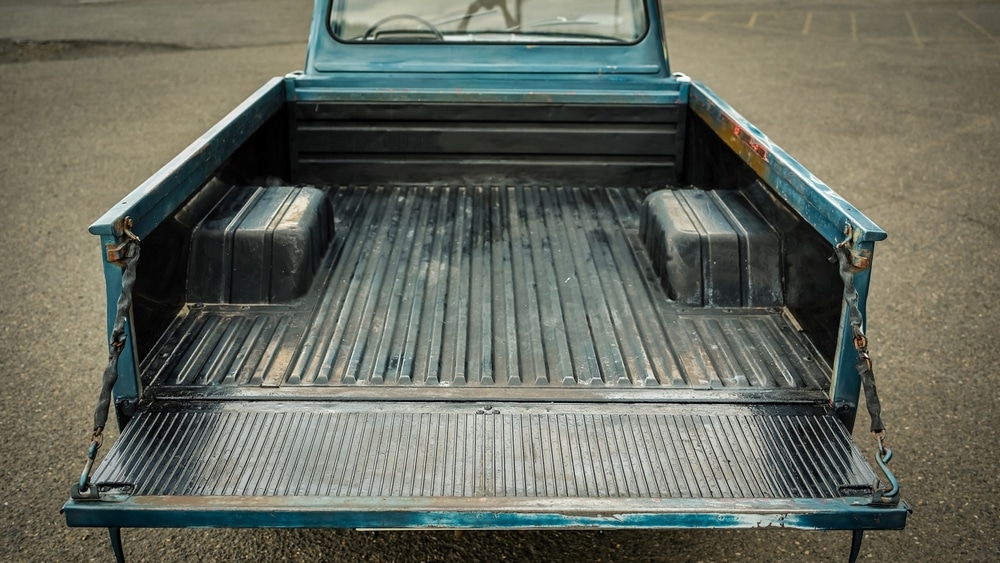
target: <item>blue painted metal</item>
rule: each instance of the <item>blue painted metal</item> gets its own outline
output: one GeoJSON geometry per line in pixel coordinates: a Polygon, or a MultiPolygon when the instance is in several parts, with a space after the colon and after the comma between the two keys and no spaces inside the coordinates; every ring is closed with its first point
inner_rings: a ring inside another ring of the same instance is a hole
{"type": "MultiPolygon", "coordinates": [[[[269,81],[229,114],[91,225],[90,232],[100,236],[107,300],[107,327],[110,336],[115,320],[117,301],[122,289],[122,272],[120,266],[105,259],[105,248],[120,244],[122,220],[127,216],[133,219],[133,232],[142,239],[147,235],[196,191],[200,188],[216,169],[270,117],[281,107],[285,99],[284,82],[280,77],[269,81]]],[[[119,376],[113,391],[116,401],[136,401],[141,395],[141,383],[138,372],[138,358],[134,343],[131,315],[126,324],[126,339],[118,364],[119,376]]]]}
{"type": "Polygon", "coordinates": [[[280,108],[285,100],[284,83],[283,78],[272,78],[219,122],[93,223],[89,229],[92,234],[108,237],[117,237],[121,235],[120,226],[122,218],[130,216],[134,222],[133,232],[140,238],[144,238],[183,202],[194,193],[219,166],[269,118],[280,108]]]}
{"type": "MultiPolygon", "coordinates": [[[[861,386],[861,378],[855,366],[859,358],[857,351],[853,345],[853,330],[849,322],[849,310],[845,301],[841,311],[838,340],[831,381],[830,398],[832,404],[845,411],[840,418],[850,421],[854,420],[859,402],[861,386]]],[[[871,267],[854,272],[853,283],[858,294],[858,307],[863,317],[867,320],[866,307],[871,274],[871,267]]],[[[874,258],[874,242],[859,242],[854,245],[855,252],[868,252],[869,265],[874,258]]]]}
{"type": "MultiPolygon", "coordinates": [[[[693,83],[690,90],[689,107],[696,114],[782,198],[793,208],[833,246],[842,242],[850,235],[854,255],[866,254],[868,265],[854,275],[854,284],[859,296],[859,308],[864,316],[867,297],[875,242],[885,240],[887,233],[804,167],[703,84],[693,83]]],[[[846,304],[842,311],[830,396],[832,403],[849,409],[851,420],[857,407],[861,382],[855,366],[858,356],[852,344],[853,332],[847,321],[846,304]]]]}
{"type": "Polygon", "coordinates": [[[692,86],[689,99],[690,108],[706,122],[724,142],[760,175],[762,179],[793,207],[833,246],[845,239],[845,227],[850,226],[856,242],[873,242],[883,240],[888,236],[884,231],[777,145],[723,100],[703,84],[695,82],[692,86]]]}
{"type": "MultiPolygon", "coordinates": [[[[133,217],[135,234],[143,238],[201,186],[209,176],[287,100],[433,101],[664,104],[687,104],[770,186],[832,245],[842,241],[849,226],[856,250],[873,254],[875,242],[885,239],[886,233],[807,170],[705,86],[670,74],[658,2],[648,1],[650,29],[636,45],[553,45],[345,44],[336,41],[326,28],[328,0],[316,0],[305,71],[270,81],[93,224],[89,231],[100,236],[102,245],[119,243],[121,218],[133,217]]],[[[139,519],[146,527],[328,527],[373,528],[422,527],[455,528],[637,528],[742,528],[775,526],[811,529],[902,529],[909,508],[904,501],[895,507],[875,507],[857,499],[750,499],[734,501],[675,499],[573,501],[572,508],[544,500],[519,502],[487,498],[480,505],[427,511],[427,499],[356,499],[309,497],[228,498],[218,497],[136,497],[117,502],[67,502],[65,509],[70,526],[115,526],[126,515],[139,519]]],[[[860,388],[850,326],[842,320],[831,389],[832,403],[857,406],[860,388]]],[[[114,392],[117,399],[137,399],[141,393],[130,319],[126,343],[119,364],[120,376],[114,392]]],[[[115,305],[121,289],[121,269],[105,260],[109,334],[114,321],[115,305]]],[[[853,277],[864,314],[870,276],[870,266],[853,277]]]]}
{"type": "Polygon", "coordinates": [[[489,76],[471,75],[456,85],[454,76],[443,74],[394,74],[379,75],[354,73],[339,75],[310,76],[295,72],[286,78],[290,87],[286,90],[289,101],[349,101],[380,102],[384,101],[431,102],[456,101],[491,103],[595,103],[618,104],[669,104],[686,103],[688,84],[671,76],[611,77],[595,80],[583,77],[567,77],[548,79],[541,82],[535,77],[504,75],[489,76]]]}
{"type": "Polygon", "coordinates": [[[341,43],[334,38],[327,26],[330,0],[316,0],[305,71],[288,76],[294,87],[287,89],[289,100],[436,101],[460,99],[473,102],[614,103],[684,103],[688,86],[672,77],[662,37],[664,33],[657,2],[647,2],[649,29],[640,41],[632,45],[474,44],[407,44],[341,43]]]}
{"type": "Polygon", "coordinates": [[[596,44],[592,45],[439,43],[397,44],[381,43],[360,44],[339,42],[333,36],[328,27],[331,0],[315,0],[305,74],[311,76],[327,73],[383,73],[387,72],[424,73],[446,72],[444,83],[439,84],[439,89],[448,90],[453,86],[466,87],[483,75],[496,74],[534,75],[536,82],[539,75],[643,75],[656,74],[669,78],[670,70],[662,40],[663,32],[659,5],[655,2],[646,2],[649,25],[647,32],[637,43],[629,45],[596,44]]]}
{"type": "Polygon", "coordinates": [[[900,488],[898,480],[888,466],[893,456],[892,450],[883,446],[881,438],[879,438],[879,449],[876,461],[889,484],[889,489],[883,493],[883,497],[889,499],[894,499],[898,496],[900,488]]]}
{"type": "Polygon", "coordinates": [[[69,526],[106,527],[123,521],[123,517],[134,518],[145,527],[344,528],[377,529],[395,528],[496,529],[593,528],[762,528],[773,527],[823,530],[902,529],[910,508],[904,501],[896,507],[874,507],[860,499],[748,499],[734,500],[696,499],[565,499],[561,502],[543,499],[470,499],[468,506],[432,508],[434,499],[416,498],[380,498],[376,499],[309,497],[137,497],[118,502],[89,502],[69,501],[64,507],[69,526]]]}
{"type": "Polygon", "coordinates": [[[88,460],[79,480],[79,488],[81,491],[86,490],[87,487],[92,466],[97,454],[99,446],[97,441],[93,441],[89,447],[87,456],[88,460]]]}
{"type": "MultiPolygon", "coordinates": [[[[124,327],[126,337],[118,361],[118,376],[112,393],[115,400],[136,401],[141,397],[142,387],[138,367],[139,363],[137,351],[134,345],[135,341],[132,316],[130,311],[124,327]]],[[[119,264],[106,260],[105,249],[110,245],[116,245],[120,242],[118,237],[114,234],[103,234],[99,237],[101,241],[102,261],[105,280],[107,312],[107,332],[109,340],[113,332],[117,313],[117,303],[123,287],[122,269],[119,264]]],[[[117,421],[120,429],[125,421],[119,417],[117,421]]],[[[112,226],[111,230],[115,231],[116,227],[112,226]]]]}

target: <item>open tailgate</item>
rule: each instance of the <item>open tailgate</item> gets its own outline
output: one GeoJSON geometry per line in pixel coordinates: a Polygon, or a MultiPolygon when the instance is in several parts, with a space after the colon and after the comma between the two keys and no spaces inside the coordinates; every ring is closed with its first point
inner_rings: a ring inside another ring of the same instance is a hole
{"type": "Polygon", "coordinates": [[[70,526],[145,527],[543,528],[548,527],[658,528],[778,526],[817,529],[902,529],[908,506],[872,506],[872,492],[878,478],[831,409],[820,405],[741,405],[395,402],[162,401],[145,406],[126,428],[92,478],[104,491],[103,500],[67,502],[65,509],[70,526]]]}

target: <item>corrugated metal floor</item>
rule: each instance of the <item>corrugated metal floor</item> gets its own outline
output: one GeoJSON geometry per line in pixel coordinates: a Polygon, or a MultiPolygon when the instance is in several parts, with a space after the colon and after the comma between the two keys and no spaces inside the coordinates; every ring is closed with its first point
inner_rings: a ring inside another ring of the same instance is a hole
{"type": "Polygon", "coordinates": [[[671,302],[663,291],[638,236],[639,207],[648,190],[620,188],[346,187],[331,190],[336,217],[336,235],[327,260],[309,297],[293,306],[197,306],[186,309],[144,364],[144,378],[158,386],[282,387],[287,391],[304,387],[467,387],[469,394],[484,387],[531,386],[534,392],[557,388],[760,389],[767,388],[823,390],[829,385],[829,367],[778,311],[763,309],[690,309],[671,302]]]}
{"type": "Polygon", "coordinates": [[[389,403],[236,402],[202,403],[185,402],[154,404],[141,411],[126,429],[94,476],[94,482],[133,483],[136,496],[179,495],[195,496],[442,497],[456,505],[472,497],[772,499],[779,498],[832,498],[863,494],[877,478],[846,431],[827,408],[806,405],[765,407],[652,405],[389,403]]]}

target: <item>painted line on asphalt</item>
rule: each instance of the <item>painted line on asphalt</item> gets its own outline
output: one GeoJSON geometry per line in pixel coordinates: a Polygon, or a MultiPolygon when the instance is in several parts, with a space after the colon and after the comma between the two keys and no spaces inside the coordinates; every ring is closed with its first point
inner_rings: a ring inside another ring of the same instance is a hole
{"type": "Polygon", "coordinates": [[[957,11],[957,15],[964,20],[971,26],[980,32],[985,36],[994,42],[1000,43],[1000,39],[990,33],[983,27],[979,24],[960,11],[957,11]]]}
{"type": "Polygon", "coordinates": [[[717,10],[703,11],[668,11],[664,14],[669,20],[752,30],[762,32],[798,35],[802,37],[849,37],[852,44],[896,44],[907,43],[921,48],[940,43],[957,43],[979,42],[1000,44],[1000,36],[996,35],[961,11],[938,12],[947,16],[953,13],[975,31],[963,31],[962,27],[952,28],[951,33],[941,34],[935,27],[937,21],[925,21],[928,11],[889,10],[829,12],[825,11],[819,12],[796,10],[759,10],[726,14],[717,10]],[[890,16],[897,22],[893,30],[888,31],[888,35],[869,29],[872,22],[885,24],[890,16]],[[800,28],[794,23],[795,17],[787,17],[782,21],[774,22],[776,15],[804,17],[800,28]],[[838,15],[839,31],[831,31],[832,14],[838,15]],[[741,23],[742,16],[748,18],[741,23]]]}
{"type": "Polygon", "coordinates": [[[920,47],[924,47],[924,43],[920,37],[917,27],[912,15],[909,11],[905,11],[904,14],[907,20],[912,33],[913,38],[915,43],[920,47]]]}

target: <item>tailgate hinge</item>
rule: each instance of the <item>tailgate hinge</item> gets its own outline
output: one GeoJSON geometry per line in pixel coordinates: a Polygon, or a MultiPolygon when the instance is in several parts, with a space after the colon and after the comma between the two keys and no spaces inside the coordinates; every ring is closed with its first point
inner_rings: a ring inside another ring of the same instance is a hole
{"type": "Polygon", "coordinates": [[[118,244],[110,243],[105,245],[107,262],[112,263],[121,263],[126,259],[132,257],[140,238],[131,231],[133,224],[131,217],[123,217],[116,225],[116,230],[120,231],[123,238],[118,244]]]}
{"type": "Polygon", "coordinates": [[[859,229],[854,229],[850,224],[846,224],[844,228],[844,233],[847,238],[837,246],[847,251],[850,265],[856,271],[865,270],[869,268],[871,264],[871,252],[868,250],[859,250],[858,245],[859,239],[863,231],[859,229]]]}

